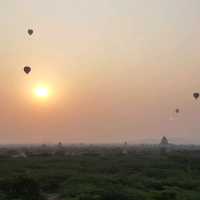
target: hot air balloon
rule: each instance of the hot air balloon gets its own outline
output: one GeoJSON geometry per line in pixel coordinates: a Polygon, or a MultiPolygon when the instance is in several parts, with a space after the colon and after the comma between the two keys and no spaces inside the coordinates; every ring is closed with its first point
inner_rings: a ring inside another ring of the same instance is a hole
{"type": "Polygon", "coordinates": [[[179,111],[181,110],[177,108],[175,111],[177,113],[181,112],[179,111]]]}
{"type": "Polygon", "coordinates": [[[196,99],[200,98],[199,97],[199,93],[193,93],[193,97],[196,99]]]}
{"type": "Polygon", "coordinates": [[[28,31],[27,31],[30,36],[34,33],[33,29],[28,29],[28,31]]]}
{"type": "Polygon", "coordinates": [[[28,74],[31,72],[31,67],[27,66],[24,67],[24,71],[27,75],[28,74]]]}

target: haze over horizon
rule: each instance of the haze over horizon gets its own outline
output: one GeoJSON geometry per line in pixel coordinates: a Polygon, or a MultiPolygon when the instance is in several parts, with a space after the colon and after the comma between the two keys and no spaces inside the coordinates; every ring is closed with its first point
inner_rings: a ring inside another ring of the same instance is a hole
{"type": "Polygon", "coordinates": [[[0,126],[0,144],[23,143],[53,143],[59,141],[70,143],[78,142],[91,143],[107,143],[128,141],[135,143],[159,139],[165,135],[173,143],[189,143],[200,144],[200,101],[193,98],[193,92],[200,92],[200,60],[199,56],[200,48],[200,29],[199,25],[200,17],[200,1],[196,0],[151,0],[100,0],[62,0],[56,1],[40,0],[7,0],[0,3],[1,8],[0,17],[1,32],[0,43],[0,81],[1,103],[0,126]],[[33,93],[39,84],[48,88],[49,95],[45,100],[33,93]],[[32,73],[27,75],[23,72],[23,66],[32,66],[32,73]],[[34,29],[34,34],[30,37],[27,33],[28,28],[34,29]],[[179,114],[173,113],[177,107],[181,110],[179,114]]]}

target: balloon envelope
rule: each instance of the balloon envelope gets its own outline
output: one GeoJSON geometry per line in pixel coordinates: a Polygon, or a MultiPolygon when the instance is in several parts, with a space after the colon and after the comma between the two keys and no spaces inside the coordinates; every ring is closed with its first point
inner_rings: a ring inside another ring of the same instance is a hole
{"type": "Polygon", "coordinates": [[[199,93],[193,93],[193,97],[196,99],[200,98],[199,97],[199,93]]]}
{"type": "Polygon", "coordinates": [[[32,35],[34,31],[32,29],[28,29],[28,34],[31,35],[32,35]]]}
{"type": "Polygon", "coordinates": [[[181,111],[178,109],[176,109],[175,112],[178,113],[181,111]]]}
{"type": "Polygon", "coordinates": [[[27,66],[24,67],[24,71],[27,75],[28,74],[31,72],[31,67],[27,66]]]}

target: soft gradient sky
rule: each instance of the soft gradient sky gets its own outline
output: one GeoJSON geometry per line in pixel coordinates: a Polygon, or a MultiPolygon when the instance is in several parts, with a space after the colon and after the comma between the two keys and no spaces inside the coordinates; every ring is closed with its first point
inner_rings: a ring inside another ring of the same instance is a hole
{"type": "Polygon", "coordinates": [[[184,143],[200,143],[200,102],[194,101],[192,93],[200,90],[200,25],[200,0],[67,0],[0,0],[0,108],[0,143],[17,143],[78,142],[101,142],[105,143],[126,141],[136,143],[146,141],[157,141],[165,134],[171,142],[184,143]],[[34,97],[32,93],[33,88],[40,83],[47,85],[51,90],[51,97],[45,102],[34,97]],[[31,65],[33,70],[31,76],[26,76],[21,69],[26,65],[31,65]],[[29,37],[26,32],[28,28],[33,28],[35,32],[34,36],[29,37]],[[178,107],[181,111],[180,115],[175,117],[174,111],[178,107]]]}

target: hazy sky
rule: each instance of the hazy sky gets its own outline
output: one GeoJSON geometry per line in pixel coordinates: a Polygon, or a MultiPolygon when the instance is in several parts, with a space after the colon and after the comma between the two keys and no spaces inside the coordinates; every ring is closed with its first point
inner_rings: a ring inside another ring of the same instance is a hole
{"type": "Polygon", "coordinates": [[[0,143],[42,143],[63,141],[64,142],[107,142],[142,142],[157,141],[163,135],[168,136],[171,142],[184,143],[200,143],[200,102],[193,100],[192,92],[200,92],[200,25],[200,0],[73,0],[0,0],[0,93],[0,143]],[[40,83],[47,85],[51,94],[48,99],[42,101],[33,94],[33,89],[40,83]],[[22,70],[25,65],[30,65],[33,71],[29,76],[25,75],[22,70]],[[27,28],[33,28],[35,32],[30,38],[27,33],[27,28]],[[178,116],[174,113],[175,108],[180,108],[181,112],[178,116]]]}

